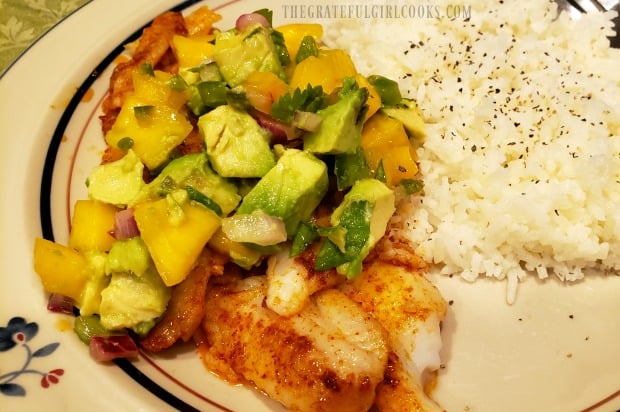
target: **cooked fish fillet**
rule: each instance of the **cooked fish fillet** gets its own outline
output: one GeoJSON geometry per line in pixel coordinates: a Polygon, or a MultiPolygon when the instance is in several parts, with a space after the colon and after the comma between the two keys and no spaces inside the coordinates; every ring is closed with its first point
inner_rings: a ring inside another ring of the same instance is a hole
{"type": "Polygon", "coordinates": [[[437,288],[425,277],[424,267],[419,258],[412,254],[408,246],[386,239],[366,261],[363,272],[354,281],[341,285],[340,290],[347,296],[358,303],[384,327],[388,334],[388,345],[392,353],[385,381],[379,386],[376,406],[383,411],[429,411],[442,410],[422,391],[428,377],[440,367],[439,353],[442,343],[440,329],[440,324],[446,315],[447,305],[437,288]]]}
{"type": "Polygon", "coordinates": [[[311,249],[296,257],[289,257],[290,248],[284,248],[281,252],[270,257],[268,261],[267,275],[267,295],[266,304],[270,309],[283,316],[289,316],[299,313],[309,299],[311,295],[318,291],[337,285],[346,279],[342,276],[337,274],[335,270],[319,271],[314,271],[314,254],[311,249]]]}
{"type": "Polygon", "coordinates": [[[161,68],[162,70],[173,71],[176,63],[171,47],[172,39],[175,34],[185,35],[187,31],[182,14],[178,12],[167,12],[155,18],[152,24],[144,30],[131,59],[125,62],[119,63],[115,68],[110,79],[109,92],[102,104],[103,115],[101,117],[104,134],[111,128],[125,99],[133,90],[132,74],[135,68],[146,62],[151,63],[154,68],[161,68]]]}
{"type": "Polygon", "coordinates": [[[224,257],[206,248],[199,258],[196,266],[182,282],[174,287],[167,308],[159,322],[150,330],[148,334],[140,343],[147,350],[157,352],[169,348],[180,339],[184,341],[189,341],[200,324],[205,311],[205,295],[208,282],[212,275],[219,275],[223,273],[224,257]]]}
{"type": "Polygon", "coordinates": [[[404,370],[403,365],[397,355],[391,352],[389,356],[388,365],[385,372],[384,381],[378,386],[376,395],[375,404],[376,409],[381,412],[400,412],[404,411],[413,412],[438,412],[443,410],[426,395],[420,382],[408,371],[404,370]]]}
{"type": "Polygon", "coordinates": [[[299,314],[289,317],[281,317],[265,306],[266,281],[264,275],[243,279],[226,276],[211,282],[207,295],[207,310],[203,321],[204,345],[203,357],[208,368],[226,378],[240,377],[255,384],[258,388],[293,411],[367,411],[374,403],[376,386],[382,381],[387,363],[387,349],[384,330],[372,317],[341,292],[331,289],[317,293],[308,302],[299,314]]]}

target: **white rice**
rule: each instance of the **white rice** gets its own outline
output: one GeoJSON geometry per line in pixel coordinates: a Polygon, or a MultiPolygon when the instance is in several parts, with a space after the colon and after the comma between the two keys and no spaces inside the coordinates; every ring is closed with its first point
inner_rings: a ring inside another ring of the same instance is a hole
{"type": "MultiPolygon", "coordinates": [[[[617,273],[620,268],[620,50],[610,48],[606,35],[613,35],[611,20],[616,12],[592,14],[574,21],[566,13],[558,16],[554,2],[533,1],[478,1],[467,4],[471,9],[470,19],[414,18],[331,20],[325,23],[327,45],[347,49],[362,74],[382,74],[397,80],[408,96],[416,100],[427,122],[427,138],[418,152],[421,174],[425,184],[425,196],[412,199],[411,213],[406,220],[407,234],[425,260],[438,264],[443,274],[458,274],[471,282],[483,275],[508,280],[507,301],[513,302],[518,281],[531,272],[544,279],[551,273],[563,280],[574,281],[589,273],[617,273]]],[[[432,1],[438,10],[445,10],[450,2],[432,1]]]]}

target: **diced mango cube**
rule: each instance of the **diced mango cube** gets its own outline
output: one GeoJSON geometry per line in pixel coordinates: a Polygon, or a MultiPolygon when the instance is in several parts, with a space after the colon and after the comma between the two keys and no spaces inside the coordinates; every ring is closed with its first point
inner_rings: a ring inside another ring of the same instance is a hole
{"type": "Polygon", "coordinates": [[[382,160],[386,178],[386,184],[390,187],[394,187],[398,185],[402,179],[414,179],[418,171],[417,165],[413,159],[412,150],[409,146],[399,146],[388,148],[385,152],[385,156],[382,160]]]}
{"type": "Polygon", "coordinates": [[[236,242],[229,239],[220,228],[214,234],[208,242],[209,246],[218,252],[224,255],[228,255],[234,263],[246,269],[249,269],[260,261],[262,254],[257,251],[248,247],[242,243],[236,242]]]}
{"type": "Polygon", "coordinates": [[[356,80],[360,88],[366,87],[369,93],[366,103],[368,105],[368,109],[365,115],[365,121],[371,118],[381,107],[381,99],[379,94],[366,78],[366,77],[358,73],[356,76],[356,80]]]}
{"type": "Polygon", "coordinates": [[[169,106],[163,105],[154,105],[150,102],[141,99],[136,96],[131,96],[126,99],[113,126],[106,136],[106,141],[109,146],[118,147],[118,142],[125,138],[130,138],[133,143],[131,147],[147,168],[151,170],[155,169],[167,161],[172,150],[182,142],[193,129],[189,121],[181,114],[169,106]]]}
{"type": "Polygon", "coordinates": [[[179,222],[169,216],[169,204],[167,199],[140,203],[135,206],[134,215],[142,237],[150,253],[158,272],[167,286],[172,286],[181,282],[190,272],[203,248],[221,224],[221,219],[211,210],[201,205],[188,203],[182,207],[183,217],[179,222]]]}
{"type": "Polygon", "coordinates": [[[377,113],[365,123],[362,132],[362,140],[361,145],[365,156],[369,166],[373,171],[377,171],[380,162],[382,163],[386,178],[386,184],[391,187],[395,187],[403,179],[413,179],[418,172],[418,168],[415,162],[415,155],[404,127],[401,122],[381,113],[377,113]]]}
{"type": "Polygon", "coordinates": [[[215,49],[215,45],[202,38],[191,38],[174,34],[172,42],[179,64],[179,68],[190,68],[198,66],[203,61],[209,57],[213,56],[215,49]]]}
{"type": "Polygon", "coordinates": [[[111,247],[114,239],[110,233],[114,229],[115,215],[118,210],[115,206],[95,200],[89,199],[87,200],[79,200],[75,203],[72,219],[71,233],[69,239],[69,247],[82,252],[90,250],[108,251],[111,247]]]}
{"type": "Polygon", "coordinates": [[[299,47],[304,37],[311,36],[318,42],[321,38],[323,34],[323,27],[319,24],[309,24],[293,23],[279,26],[275,29],[283,35],[288,52],[292,59],[294,59],[299,49],[299,47]]]}
{"type": "Polygon", "coordinates": [[[133,72],[133,77],[134,96],[145,104],[154,105],[165,105],[178,112],[184,105],[187,100],[187,96],[183,93],[172,89],[168,83],[172,75],[162,71],[154,71],[154,75],[147,74],[139,70],[133,72]]]}
{"type": "Polygon", "coordinates": [[[296,65],[291,78],[289,84],[292,89],[299,88],[303,90],[309,83],[313,86],[322,86],[324,92],[329,94],[336,88],[342,86],[343,79],[347,77],[354,77],[357,73],[354,64],[350,57],[345,51],[338,49],[331,49],[329,50],[321,49],[318,56],[311,56],[305,59],[296,65]]]}
{"type": "Polygon", "coordinates": [[[288,92],[288,85],[274,73],[270,72],[257,72],[250,73],[248,78],[242,84],[243,88],[250,105],[262,112],[269,114],[273,103],[275,101],[288,92]]]}
{"type": "Polygon", "coordinates": [[[58,293],[69,297],[78,302],[82,291],[88,279],[88,263],[85,257],[75,250],[42,238],[36,238],[34,248],[34,270],[39,276],[45,290],[50,293],[58,293]]]}
{"type": "Polygon", "coordinates": [[[362,132],[362,148],[379,147],[388,147],[409,145],[409,141],[403,124],[399,121],[383,114],[379,113],[368,120],[364,125],[362,132]]]}

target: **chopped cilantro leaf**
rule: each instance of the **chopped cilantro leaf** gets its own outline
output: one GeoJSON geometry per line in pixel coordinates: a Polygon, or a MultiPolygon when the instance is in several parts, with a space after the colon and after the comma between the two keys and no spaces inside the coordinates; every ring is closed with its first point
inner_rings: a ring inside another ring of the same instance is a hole
{"type": "Polygon", "coordinates": [[[355,277],[361,270],[364,253],[362,253],[370,235],[370,228],[371,206],[368,201],[362,200],[353,202],[343,211],[340,221],[336,229],[331,235],[334,239],[328,237],[325,241],[318,253],[315,263],[315,270],[325,270],[343,265],[347,265],[344,269],[344,273],[349,279],[355,277]]]}
{"type": "Polygon", "coordinates": [[[285,94],[273,103],[271,110],[271,116],[286,123],[291,123],[296,111],[301,110],[299,111],[315,112],[320,109],[324,98],[324,93],[321,85],[312,87],[309,83],[303,91],[299,88],[297,88],[291,93],[285,94]]]}
{"type": "Polygon", "coordinates": [[[265,8],[254,11],[253,13],[263,15],[261,16],[265,17],[269,24],[270,25],[272,25],[273,17],[273,11],[269,9],[265,8]]]}

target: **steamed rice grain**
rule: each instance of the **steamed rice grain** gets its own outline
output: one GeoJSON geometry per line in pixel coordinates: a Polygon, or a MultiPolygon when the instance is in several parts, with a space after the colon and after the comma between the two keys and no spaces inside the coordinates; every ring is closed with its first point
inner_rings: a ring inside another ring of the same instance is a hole
{"type": "MultiPolygon", "coordinates": [[[[427,138],[418,152],[421,173],[425,184],[425,196],[412,198],[411,212],[403,223],[406,234],[427,261],[439,264],[442,274],[459,274],[471,282],[483,275],[508,280],[508,301],[514,300],[517,281],[532,272],[542,279],[552,274],[567,282],[581,279],[586,273],[617,272],[620,268],[620,50],[610,48],[606,35],[613,35],[611,21],[616,12],[590,14],[574,21],[566,14],[557,15],[556,4],[544,1],[504,2],[484,1],[471,3],[471,15],[466,19],[426,18],[328,21],[325,25],[328,46],[347,49],[362,74],[382,73],[397,80],[410,97],[416,100],[427,122],[427,138]]],[[[432,1],[443,11],[450,2],[432,1]]]]}

